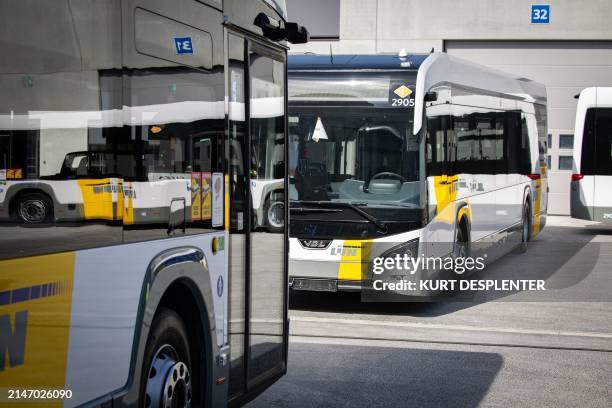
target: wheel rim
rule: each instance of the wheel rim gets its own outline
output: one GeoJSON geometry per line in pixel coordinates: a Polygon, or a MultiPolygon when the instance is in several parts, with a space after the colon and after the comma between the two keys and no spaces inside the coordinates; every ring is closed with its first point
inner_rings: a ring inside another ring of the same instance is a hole
{"type": "Polygon", "coordinates": [[[192,390],[191,383],[191,376],[188,366],[180,360],[177,353],[173,347],[167,344],[160,347],[153,359],[148,374],[145,392],[144,408],[182,408],[191,407],[192,390]]]}
{"type": "Polygon", "coordinates": [[[267,214],[269,225],[275,228],[282,228],[284,225],[284,203],[276,201],[270,204],[267,214]]]}
{"type": "Polygon", "coordinates": [[[47,207],[45,203],[42,199],[29,199],[20,202],[18,209],[19,215],[22,220],[29,223],[38,223],[44,221],[47,215],[47,207]]]}

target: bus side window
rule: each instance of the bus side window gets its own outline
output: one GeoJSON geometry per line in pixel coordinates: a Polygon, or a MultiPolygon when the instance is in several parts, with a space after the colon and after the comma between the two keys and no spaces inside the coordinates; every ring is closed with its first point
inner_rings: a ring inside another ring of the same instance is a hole
{"type": "Polygon", "coordinates": [[[586,114],[583,135],[583,141],[581,159],[581,168],[578,169],[581,174],[586,175],[593,175],[596,173],[595,168],[595,126],[596,108],[588,108],[586,114]]]}
{"type": "Polygon", "coordinates": [[[447,149],[445,137],[448,120],[446,116],[438,116],[436,117],[429,117],[427,120],[427,132],[426,147],[428,156],[427,159],[427,174],[430,176],[438,176],[446,173],[446,151],[447,149]]]}
{"type": "Polygon", "coordinates": [[[523,130],[525,129],[524,118],[522,122],[520,112],[505,112],[506,120],[506,127],[507,131],[505,139],[506,150],[508,151],[506,162],[506,170],[508,174],[515,174],[520,173],[520,163],[521,157],[520,152],[522,144],[523,134],[523,130]]]}
{"type": "Polygon", "coordinates": [[[599,108],[596,110],[595,123],[595,173],[598,175],[612,175],[612,108],[599,108]]]}
{"type": "Polygon", "coordinates": [[[522,114],[521,121],[521,143],[519,147],[519,163],[518,174],[527,174],[532,173],[531,152],[529,141],[530,140],[528,127],[527,124],[527,118],[525,114],[522,114]]]}

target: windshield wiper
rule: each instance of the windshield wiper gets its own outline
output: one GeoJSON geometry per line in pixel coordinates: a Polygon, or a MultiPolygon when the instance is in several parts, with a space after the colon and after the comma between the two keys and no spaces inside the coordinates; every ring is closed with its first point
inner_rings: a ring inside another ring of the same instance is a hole
{"type": "Polygon", "coordinates": [[[306,201],[296,200],[291,202],[305,205],[309,205],[323,207],[327,207],[331,209],[336,208],[347,208],[352,210],[357,213],[370,222],[376,226],[381,232],[385,233],[388,231],[387,226],[375,217],[360,208],[360,206],[366,206],[369,204],[365,202],[360,202],[352,203],[348,202],[332,201],[306,201]]]}
{"type": "Polygon", "coordinates": [[[293,213],[329,213],[342,212],[342,210],[340,209],[326,208],[312,208],[294,207],[290,207],[290,212],[293,213]]]}

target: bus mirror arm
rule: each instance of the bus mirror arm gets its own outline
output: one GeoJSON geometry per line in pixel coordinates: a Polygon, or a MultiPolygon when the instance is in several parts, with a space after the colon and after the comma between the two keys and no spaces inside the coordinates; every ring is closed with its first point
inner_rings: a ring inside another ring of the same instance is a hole
{"type": "Polygon", "coordinates": [[[283,29],[279,22],[272,19],[264,13],[259,13],[255,19],[254,25],[261,28],[264,36],[274,41],[288,40],[290,42],[294,44],[300,44],[307,43],[310,39],[309,31],[304,27],[294,22],[286,22],[283,29]]]}

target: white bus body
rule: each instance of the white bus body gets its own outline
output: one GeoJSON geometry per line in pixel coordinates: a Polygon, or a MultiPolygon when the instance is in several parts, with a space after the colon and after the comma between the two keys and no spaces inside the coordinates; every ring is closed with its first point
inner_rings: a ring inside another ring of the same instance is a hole
{"type": "MultiPolygon", "coordinates": [[[[291,224],[290,235],[290,283],[295,290],[357,290],[368,285],[373,276],[367,265],[373,257],[407,252],[433,258],[451,255],[464,248],[475,251],[476,247],[498,256],[536,236],[545,225],[547,204],[546,139],[546,93],[543,85],[440,53],[426,56],[334,56],[332,63],[327,56],[290,56],[289,71],[290,181],[291,224]],[[324,136],[313,137],[314,122],[321,122],[326,131],[324,136]],[[369,220],[356,209],[347,207],[351,203],[375,221],[369,220]]],[[[410,279],[440,277],[437,271],[421,271],[410,279]]]]}
{"type": "MultiPolygon", "coordinates": [[[[286,40],[304,42],[309,36],[303,28],[286,22],[285,3],[269,0],[126,0],[17,2],[0,0],[0,8],[0,224],[0,403],[40,407],[42,399],[11,399],[7,392],[51,391],[43,404],[52,407],[97,406],[112,407],[213,407],[244,404],[286,373],[288,348],[287,271],[288,233],[283,225],[271,232],[253,228],[258,209],[252,205],[251,180],[260,172],[285,162],[286,126],[286,40]],[[244,159],[242,168],[231,165],[230,148],[244,159]]],[[[288,181],[283,167],[275,182],[283,198],[288,181]]]]}
{"type": "Polygon", "coordinates": [[[608,223],[612,221],[612,88],[599,87],[585,88],[579,95],[575,126],[574,165],[570,189],[571,205],[571,216],[575,218],[608,223]]]}

